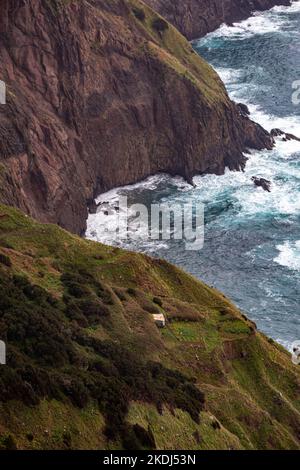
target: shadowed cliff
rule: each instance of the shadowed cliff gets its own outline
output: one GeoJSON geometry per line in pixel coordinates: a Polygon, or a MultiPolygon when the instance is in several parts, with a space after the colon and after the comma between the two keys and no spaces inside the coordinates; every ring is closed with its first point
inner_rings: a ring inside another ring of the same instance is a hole
{"type": "Polygon", "coordinates": [[[195,53],[188,42],[173,28],[142,2],[137,0],[89,1],[72,1],[52,0],[42,1],[0,0],[0,77],[7,84],[7,104],[0,106],[0,201],[16,206],[44,222],[54,222],[76,233],[83,233],[87,216],[87,202],[97,194],[116,186],[135,182],[157,172],[183,175],[189,181],[194,174],[207,172],[221,174],[227,166],[232,169],[241,169],[245,163],[244,151],[248,148],[272,148],[272,139],[261,127],[256,125],[230,100],[220,79],[210,66],[195,53]]]}
{"type": "Polygon", "coordinates": [[[189,39],[194,39],[199,38],[216,29],[223,23],[229,24],[246,19],[256,11],[263,11],[271,8],[277,5],[291,5],[291,0],[183,0],[143,0],[162,15],[189,39]]]}

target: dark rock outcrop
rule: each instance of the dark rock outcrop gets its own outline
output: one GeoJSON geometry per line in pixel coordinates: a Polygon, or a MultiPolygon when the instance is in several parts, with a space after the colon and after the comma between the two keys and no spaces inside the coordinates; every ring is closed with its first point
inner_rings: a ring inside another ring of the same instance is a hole
{"type": "Polygon", "coordinates": [[[234,22],[240,21],[249,17],[255,11],[263,11],[271,8],[277,5],[291,5],[291,0],[184,0],[143,0],[147,3],[173,24],[189,39],[194,39],[199,38],[216,29],[223,23],[230,25],[234,22]]]}
{"type": "Polygon", "coordinates": [[[282,137],[282,140],[285,141],[293,140],[300,141],[300,138],[290,133],[287,133],[283,131],[280,129],[274,128],[276,129],[272,129],[270,135],[274,138],[278,137],[282,137]]]}
{"type": "Polygon", "coordinates": [[[270,188],[271,184],[271,181],[264,179],[266,178],[262,178],[256,177],[255,176],[251,178],[255,185],[255,186],[260,187],[261,187],[265,190],[263,191],[271,192],[270,188]]]}
{"type": "Polygon", "coordinates": [[[244,152],[248,146],[257,149],[273,147],[273,139],[266,131],[254,123],[229,98],[219,77],[207,63],[194,53],[189,43],[170,25],[163,31],[157,32],[153,25],[157,16],[150,8],[136,0],[99,0],[63,2],[59,0],[40,1],[0,0],[0,76],[7,84],[7,104],[0,107],[0,201],[17,207],[44,222],[56,223],[76,233],[84,232],[87,215],[87,203],[97,194],[116,186],[132,183],[158,172],[183,175],[189,181],[194,174],[211,173],[222,174],[226,166],[233,170],[241,169],[245,164],[244,152]],[[143,10],[144,17],[135,14],[137,6],[143,10]]]}
{"type": "Polygon", "coordinates": [[[248,106],[242,103],[238,103],[237,105],[239,109],[241,114],[244,116],[250,116],[250,112],[248,106]]]}

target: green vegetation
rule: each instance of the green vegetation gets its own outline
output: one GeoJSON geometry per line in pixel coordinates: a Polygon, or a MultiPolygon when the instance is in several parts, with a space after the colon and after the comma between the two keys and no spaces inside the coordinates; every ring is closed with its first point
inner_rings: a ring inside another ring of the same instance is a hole
{"type": "Polygon", "coordinates": [[[0,339],[7,343],[7,366],[0,366],[0,449],[22,448],[31,449],[105,448],[110,449],[186,448],[190,449],[299,448],[300,407],[299,398],[300,373],[284,350],[264,337],[224,296],[164,261],[91,242],[72,235],[53,225],[40,224],[14,209],[0,205],[0,339]],[[162,312],[167,319],[167,327],[161,330],[156,327],[151,314],[162,312]]]}
{"type": "Polygon", "coordinates": [[[9,257],[4,254],[0,253],[0,264],[7,265],[5,266],[11,267],[11,262],[9,257]]]}
{"type": "Polygon", "coordinates": [[[133,12],[133,17],[138,27],[143,29],[145,41],[141,43],[141,48],[143,53],[149,54],[158,60],[163,63],[182,79],[189,82],[195,87],[195,91],[200,94],[202,99],[206,101],[209,105],[218,105],[218,107],[229,103],[227,94],[224,86],[219,77],[210,65],[197,54],[195,54],[191,45],[175,28],[148,6],[138,0],[126,0],[132,12],[142,8],[144,14],[142,22],[133,12]]]}
{"type": "Polygon", "coordinates": [[[163,303],[161,299],[157,297],[154,297],[153,299],[153,303],[157,304],[158,306],[163,307],[163,303]]]}
{"type": "Polygon", "coordinates": [[[175,408],[180,408],[187,411],[197,423],[204,401],[204,396],[189,379],[180,373],[168,369],[158,363],[147,361],[121,345],[108,341],[103,341],[89,336],[84,328],[92,324],[101,323],[104,319],[109,321],[110,311],[105,305],[114,305],[113,294],[90,274],[73,264],[68,272],[61,275],[61,280],[67,292],[59,301],[40,286],[32,284],[27,278],[21,275],[12,275],[0,269],[0,292],[1,336],[10,347],[9,367],[1,369],[1,401],[20,400],[26,405],[37,406],[42,398],[62,400],[69,398],[76,407],[83,408],[92,400],[97,400],[99,408],[106,419],[105,435],[110,439],[121,438],[125,448],[138,448],[153,441],[151,434],[137,426],[130,428],[125,421],[131,399],[154,403],[159,409],[164,402],[175,408]]]}

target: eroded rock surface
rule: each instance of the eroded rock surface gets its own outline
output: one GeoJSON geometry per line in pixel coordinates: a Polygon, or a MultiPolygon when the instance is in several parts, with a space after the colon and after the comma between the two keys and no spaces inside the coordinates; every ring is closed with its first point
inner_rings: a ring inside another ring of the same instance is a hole
{"type": "Polygon", "coordinates": [[[238,21],[248,18],[255,11],[263,11],[271,8],[277,5],[291,5],[291,0],[184,0],[143,0],[168,19],[172,23],[189,39],[194,39],[199,38],[216,29],[223,23],[231,24],[238,21]]]}
{"type": "Polygon", "coordinates": [[[189,43],[169,24],[164,32],[155,30],[153,23],[157,17],[153,10],[137,0],[117,0],[111,3],[104,0],[62,2],[58,0],[39,1],[0,0],[0,76],[7,86],[7,104],[0,107],[0,201],[17,207],[44,222],[56,223],[76,233],[84,232],[87,215],[87,203],[97,194],[116,186],[132,183],[159,172],[181,175],[190,180],[193,174],[210,173],[222,174],[226,166],[232,169],[242,169],[245,163],[244,151],[248,148],[272,148],[273,139],[266,131],[254,123],[230,100],[220,79],[210,66],[195,53],[189,43]],[[136,8],[144,10],[145,17],[141,20],[136,13],[136,8]]]}

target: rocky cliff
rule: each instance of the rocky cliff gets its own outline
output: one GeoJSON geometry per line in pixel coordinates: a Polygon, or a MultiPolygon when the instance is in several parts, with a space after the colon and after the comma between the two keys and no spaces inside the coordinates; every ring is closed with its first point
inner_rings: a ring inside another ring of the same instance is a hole
{"type": "Polygon", "coordinates": [[[40,224],[14,209],[0,205],[0,339],[7,343],[7,365],[0,365],[0,449],[182,449],[300,449],[300,369],[293,364],[289,353],[256,330],[256,326],[221,294],[164,261],[102,245],[79,238],[53,225],[40,224]],[[154,321],[153,314],[163,314],[167,321],[166,328],[158,329],[154,321]]]}
{"type": "Polygon", "coordinates": [[[228,24],[248,18],[255,11],[263,11],[271,8],[277,5],[290,5],[292,0],[184,0],[143,0],[148,4],[166,18],[173,24],[189,39],[194,39],[199,38],[212,31],[218,28],[221,24],[226,23],[228,24]]]}
{"type": "Polygon", "coordinates": [[[234,170],[243,167],[245,160],[243,153],[247,147],[260,148],[272,146],[272,139],[263,129],[252,122],[239,107],[230,101],[222,83],[211,67],[195,54],[189,43],[169,24],[159,18],[153,10],[138,0],[95,0],[73,1],[51,0],[0,0],[0,78],[7,84],[7,105],[0,105],[0,201],[16,206],[42,221],[53,222],[79,234],[84,230],[87,213],[87,201],[97,194],[116,186],[135,182],[157,172],[165,172],[182,175],[188,179],[194,174],[207,172],[222,173],[226,165],[234,170]]]}

